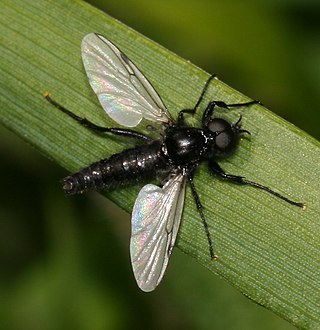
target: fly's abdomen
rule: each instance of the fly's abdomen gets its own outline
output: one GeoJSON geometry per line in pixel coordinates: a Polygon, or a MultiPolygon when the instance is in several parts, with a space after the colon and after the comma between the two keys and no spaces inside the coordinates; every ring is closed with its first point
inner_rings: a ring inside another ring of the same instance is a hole
{"type": "Polygon", "coordinates": [[[97,162],[87,167],[72,175],[66,177],[63,181],[63,188],[66,193],[71,195],[84,192],[90,190],[113,189],[119,186],[127,185],[135,182],[141,179],[150,179],[168,173],[169,169],[169,166],[162,154],[161,148],[161,144],[158,140],[153,143],[126,150],[120,153],[112,155],[111,157],[97,162]]]}

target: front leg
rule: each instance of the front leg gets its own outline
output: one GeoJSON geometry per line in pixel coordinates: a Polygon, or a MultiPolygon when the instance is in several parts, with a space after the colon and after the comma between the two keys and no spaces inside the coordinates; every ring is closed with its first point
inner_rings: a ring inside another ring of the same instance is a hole
{"type": "Polygon", "coordinates": [[[300,207],[304,209],[307,206],[303,203],[293,201],[277,192],[274,191],[268,187],[265,186],[260,184],[246,179],[242,176],[234,175],[225,173],[218,163],[216,163],[212,158],[209,162],[209,166],[211,171],[222,178],[240,184],[252,186],[258,188],[267,192],[285,201],[290,204],[300,207]]]}
{"type": "Polygon", "coordinates": [[[221,101],[210,101],[204,113],[203,112],[202,122],[202,126],[206,128],[213,114],[214,110],[216,106],[219,107],[223,108],[228,109],[232,107],[239,107],[248,106],[254,104],[262,104],[260,103],[262,102],[255,100],[243,103],[226,104],[225,102],[221,101]]]}
{"type": "Polygon", "coordinates": [[[194,115],[203,99],[206,92],[210,84],[210,82],[217,76],[214,74],[212,74],[207,80],[203,88],[199,98],[193,109],[185,109],[180,111],[178,117],[178,122],[177,122],[179,126],[183,126],[185,125],[184,114],[187,113],[191,115],[194,115]]]}
{"type": "Polygon", "coordinates": [[[221,107],[227,109],[229,109],[228,105],[224,102],[222,101],[210,101],[203,114],[202,119],[202,127],[207,127],[210,121],[216,106],[221,107]]]}

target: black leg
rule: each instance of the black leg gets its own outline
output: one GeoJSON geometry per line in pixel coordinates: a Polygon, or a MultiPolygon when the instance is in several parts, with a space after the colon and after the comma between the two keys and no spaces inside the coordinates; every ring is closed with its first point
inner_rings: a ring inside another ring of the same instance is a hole
{"type": "Polygon", "coordinates": [[[241,176],[229,174],[225,173],[219,165],[219,164],[212,160],[210,160],[209,164],[211,171],[224,179],[226,179],[236,183],[241,184],[252,186],[258,188],[267,192],[285,201],[290,204],[303,208],[303,210],[307,206],[303,203],[293,201],[286,197],[278,193],[267,187],[255,182],[248,180],[241,176]]]}
{"type": "Polygon", "coordinates": [[[220,107],[228,108],[233,107],[237,107],[248,106],[254,104],[258,104],[262,105],[263,104],[259,101],[257,100],[253,100],[251,101],[242,103],[228,104],[224,103],[226,102],[220,102],[222,101],[217,102],[217,105],[220,107]]]}
{"type": "Polygon", "coordinates": [[[213,114],[214,110],[216,106],[226,108],[224,109],[228,109],[228,105],[225,103],[221,101],[210,101],[203,114],[202,119],[202,126],[206,128],[213,114]]]}
{"type": "Polygon", "coordinates": [[[198,100],[193,110],[193,113],[195,113],[200,104],[201,103],[206,92],[210,83],[216,76],[215,74],[212,74],[208,79],[206,82],[206,83],[198,100]]]}
{"type": "Polygon", "coordinates": [[[193,109],[185,109],[180,111],[178,117],[178,125],[183,125],[184,123],[184,114],[187,113],[191,115],[194,115],[197,109],[202,101],[205,94],[207,90],[210,83],[216,76],[215,74],[212,74],[207,80],[204,86],[200,96],[196,104],[193,109]]]}
{"type": "Polygon", "coordinates": [[[212,260],[216,260],[218,257],[218,256],[214,254],[214,251],[211,236],[208,227],[208,225],[203,212],[203,207],[200,200],[199,196],[194,185],[192,174],[189,174],[188,177],[192,192],[196,205],[197,209],[199,213],[204,227],[208,242],[209,248],[210,256],[212,260]]]}
{"type": "MultiPolygon", "coordinates": [[[[206,109],[203,114],[202,121],[203,128],[204,127],[206,127],[212,116],[215,108],[217,106],[223,108],[228,109],[231,107],[237,107],[248,106],[254,104],[262,104],[258,101],[255,100],[247,102],[243,103],[227,104],[225,102],[221,101],[210,101],[206,109]]],[[[240,122],[241,118],[240,119],[238,122],[240,122]]]]}
{"type": "Polygon", "coordinates": [[[195,112],[194,109],[183,109],[185,110],[181,110],[178,115],[178,119],[177,122],[178,126],[183,126],[185,125],[184,114],[187,113],[191,115],[194,115],[195,112]]]}
{"type": "Polygon", "coordinates": [[[99,126],[91,122],[85,118],[80,117],[76,115],[52,99],[48,93],[45,93],[44,96],[47,101],[61,111],[78,122],[78,123],[91,130],[95,132],[108,132],[113,134],[118,135],[129,137],[150,142],[154,140],[153,139],[141,133],[134,131],[135,130],[116,128],[111,128],[99,126]]]}

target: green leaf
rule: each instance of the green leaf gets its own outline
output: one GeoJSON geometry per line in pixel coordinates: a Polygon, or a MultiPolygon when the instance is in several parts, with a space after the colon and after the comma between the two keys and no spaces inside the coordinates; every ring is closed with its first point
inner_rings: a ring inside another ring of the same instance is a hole
{"type": "MultiPolygon", "coordinates": [[[[206,236],[188,188],[183,220],[178,239],[178,247],[211,271],[226,279],[252,300],[264,306],[303,329],[316,329],[320,322],[319,282],[320,256],[319,220],[320,208],[318,167],[320,162],[319,143],[302,131],[257,104],[249,108],[218,112],[222,116],[236,121],[242,112],[244,128],[251,132],[251,137],[244,138],[239,149],[235,155],[220,163],[226,172],[243,176],[268,186],[297,201],[305,202],[308,206],[306,210],[290,205],[266,193],[250,187],[239,186],[211,177],[205,165],[201,166],[195,178],[195,182],[204,206],[216,252],[220,258],[214,262],[210,260],[206,236]]],[[[1,123],[65,168],[74,171],[96,160],[110,155],[121,150],[127,145],[123,139],[100,137],[82,127],[46,102],[42,95],[48,90],[54,99],[72,111],[100,125],[113,126],[113,122],[106,117],[89,85],[81,63],[80,42],[84,35],[90,32],[98,32],[113,41],[131,58],[150,80],[174,116],[183,108],[193,107],[201,92],[208,74],[106,15],[80,1],[16,1],[3,0],[0,19],[0,68],[1,72],[0,95],[1,123]]],[[[212,83],[202,108],[209,99],[223,100],[227,103],[244,102],[250,100],[218,80],[212,83]]],[[[108,197],[129,213],[141,185],[108,193],[108,197]]],[[[201,116],[201,110],[190,122],[197,125],[201,116]]],[[[138,128],[144,130],[145,122],[138,128]]]]}

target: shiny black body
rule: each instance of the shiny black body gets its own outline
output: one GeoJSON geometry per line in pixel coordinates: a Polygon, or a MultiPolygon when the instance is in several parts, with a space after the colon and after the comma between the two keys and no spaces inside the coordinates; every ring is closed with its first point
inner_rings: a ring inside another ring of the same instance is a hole
{"type": "Polygon", "coordinates": [[[174,127],[165,131],[165,138],[163,142],[163,150],[165,155],[168,159],[170,163],[175,165],[184,167],[189,166],[192,164],[196,164],[208,156],[209,137],[206,136],[205,132],[201,129],[194,128],[190,127],[174,127]]]}
{"type": "Polygon", "coordinates": [[[189,127],[178,127],[174,126],[165,130],[165,139],[152,141],[142,145],[131,148],[94,163],[74,174],[67,177],[63,180],[65,193],[70,194],[81,193],[90,190],[108,190],[127,185],[143,180],[158,178],[163,179],[171,173],[177,171],[190,168],[190,165],[196,165],[208,155],[207,145],[209,140],[204,134],[203,130],[189,127]]]}
{"type": "Polygon", "coordinates": [[[194,108],[180,111],[176,122],[172,121],[165,122],[165,130],[162,138],[157,141],[136,131],[128,129],[110,128],[98,126],[84,118],[79,117],[51,99],[49,95],[45,95],[46,99],[57,108],[91,130],[98,132],[106,132],[123,136],[140,141],[140,145],[133,148],[127,149],[106,159],[98,161],[74,174],[67,176],[63,181],[63,188],[67,194],[75,194],[95,189],[110,189],[134,183],[141,180],[159,178],[163,180],[172,175],[180,172],[187,177],[199,213],[207,236],[211,258],[215,259],[212,241],[199,196],[194,185],[193,176],[200,162],[207,161],[211,173],[239,184],[250,185],[268,192],[289,203],[304,208],[304,203],[297,203],[263,185],[250,181],[241,176],[225,173],[217,162],[219,159],[227,157],[234,151],[238,144],[240,133],[251,133],[241,128],[241,116],[236,123],[232,124],[223,119],[214,117],[214,110],[216,106],[228,109],[232,107],[247,106],[258,102],[252,101],[244,103],[228,104],[221,101],[211,101],[207,106],[203,114],[201,128],[189,127],[184,118],[185,114],[193,115],[199,106],[210,82],[215,76],[210,76],[194,108]]]}
{"type": "Polygon", "coordinates": [[[75,194],[90,190],[108,190],[135,183],[143,179],[152,179],[156,177],[162,177],[168,174],[170,170],[170,165],[163,154],[161,141],[152,141],[150,143],[125,150],[120,153],[112,155],[109,158],[98,161],[74,174],[67,177],[63,180],[64,184],[64,189],[67,194],[75,194]]]}

